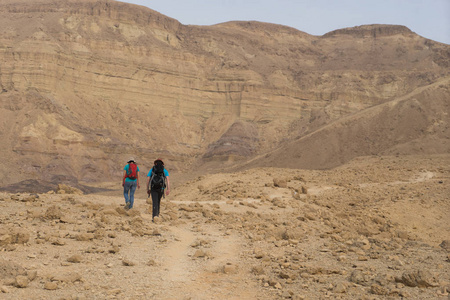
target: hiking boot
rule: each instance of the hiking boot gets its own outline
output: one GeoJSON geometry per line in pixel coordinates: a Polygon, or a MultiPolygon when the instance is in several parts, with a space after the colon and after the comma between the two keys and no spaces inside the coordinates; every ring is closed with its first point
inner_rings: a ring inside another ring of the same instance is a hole
{"type": "Polygon", "coordinates": [[[125,210],[129,210],[130,208],[130,204],[131,203],[127,202],[124,208],[125,210]]]}

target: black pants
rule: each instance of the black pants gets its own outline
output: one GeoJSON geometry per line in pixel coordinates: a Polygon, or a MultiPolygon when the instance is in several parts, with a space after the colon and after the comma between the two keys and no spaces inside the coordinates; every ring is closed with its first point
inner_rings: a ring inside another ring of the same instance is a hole
{"type": "Polygon", "coordinates": [[[160,212],[160,205],[161,199],[163,195],[164,190],[151,190],[150,192],[152,199],[152,218],[159,216],[160,212]]]}

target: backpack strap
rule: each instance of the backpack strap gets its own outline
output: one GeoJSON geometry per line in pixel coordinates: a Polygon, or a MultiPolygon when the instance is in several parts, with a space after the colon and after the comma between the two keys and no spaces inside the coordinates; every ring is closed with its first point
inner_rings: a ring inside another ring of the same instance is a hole
{"type": "Polygon", "coordinates": [[[154,175],[154,171],[152,166],[151,173],[151,174],[147,187],[147,191],[150,191],[151,190],[151,186],[154,175]]]}
{"type": "Polygon", "coordinates": [[[164,189],[165,189],[167,185],[166,180],[166,176],[164,170],[165,172],[165,168],[163,168],[162,176],[163,178],[163,185],[161,189],[163,199],[164,197],[165,199],[165,194],[164,189]]]}

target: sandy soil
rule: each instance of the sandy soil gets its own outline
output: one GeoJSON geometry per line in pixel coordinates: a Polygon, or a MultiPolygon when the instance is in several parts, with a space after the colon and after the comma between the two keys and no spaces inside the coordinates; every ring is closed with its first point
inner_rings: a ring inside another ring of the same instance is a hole
{"type": "Polygon", "coordinates": [[[178,186],[163,201],[161,217],[152,224],[150,207],[142,190],[138,192],[134,208],[128,211],[123,209],[124,202],[119,189],[116,196],[95,194],[86,195],[53,193],[41,194],[0,194],[0,298],[5,299],[398,299],[447,299],[450,286],[450,222],[448,216],[450,209],[450,155],[421,157],[364,157],[330,171],[314,171],[268,168],[253,169],[237,173],[223,173],[199,177],[178,186]]]}

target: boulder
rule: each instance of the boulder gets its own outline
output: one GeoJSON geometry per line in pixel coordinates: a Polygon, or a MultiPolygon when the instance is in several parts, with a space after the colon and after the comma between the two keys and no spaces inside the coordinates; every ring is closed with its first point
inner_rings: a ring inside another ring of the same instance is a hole
{"type": "Polygon", "coordinates": [[[401,278],[396,278],[396,281],[404,284],[411,287],[433,287],[438,286],[433,276],[429,271],[423,270],[413,270],[411,271],[407,271],[402,274],[401,278]]]}

